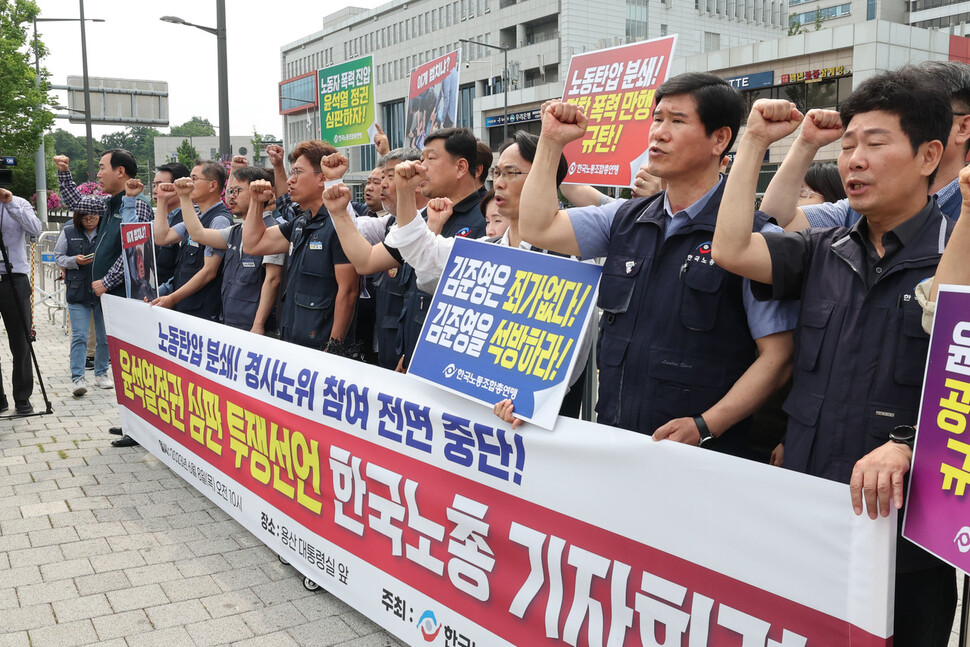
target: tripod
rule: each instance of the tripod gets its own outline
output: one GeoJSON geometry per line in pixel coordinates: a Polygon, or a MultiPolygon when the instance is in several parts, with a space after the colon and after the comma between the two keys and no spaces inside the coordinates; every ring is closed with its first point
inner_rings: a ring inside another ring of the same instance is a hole
{"type": "MultiPolygon", "coordinates": [[[[0,417],[1,418],[22,418],[53,414],[52,405],[48,397],[33,344],[34,340],[31,332],[31,328],[27,323],[27,317],[16,289],[16,284],[13,279],[13,267],[9,257],[8,249],[3,239],[2,226],[0,226],[0,253],[5,271],[9,281],[15,307],[25,337],[41,391],[46,407],[45,411],[26,414],[14,414],[0,417]]],[[[2,224],[6,211],[6,205],[0,201],[0,224],[2,224]]]]}

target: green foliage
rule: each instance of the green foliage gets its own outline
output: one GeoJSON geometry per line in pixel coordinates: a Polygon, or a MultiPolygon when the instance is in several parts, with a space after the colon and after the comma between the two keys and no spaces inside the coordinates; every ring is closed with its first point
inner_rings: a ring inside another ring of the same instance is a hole
{"type": "Polygon", "coordinates": [[[814,28],[816,32],[821,29],[823,25],[824,19],[821,12],[821,8],[820,7],[816,9],[816,13],[814,19],[814,28]]]}
{"type": "Polygon", "coordinates": [[[177,161],[183,164],[190,169],[195,165],[195,162],[199,157],[197,150],[192,146],[188,139],[184,139],[176,151],[177,161]]]}
{"type": "MultiPolygon", "coordinates": [[[[36,192],[36,185],[34,152],[32,151],[24,155],[18,156],[17,165],[13,170],[13,183],[9,188],[16,195],[28,199],[36,192]]],[[[46,170],[47,189],[55,192],[58,188],[56,172],[56,166],[53,162],[54,151],[52,134],[45,136],[46,170]]]]}
{"type": "Polygon", "coordinates": [[[802,24],[798,22],[798,21],[795,15],[790,16],[788,31],[788,36],[792,36],[808,32],[807,28],[802,24]]]}
{"type": "Polygon", "coordinates": [[[171,127],[170,136],[192,137],[203,136],[215,136],[216,132],[212,123],[207,119],[198,116],[194,116],[182,125],[171,127]]]}
{"type": "Polygon", "coordinates": [[[264,136],[260,135],[254,127],[253,136],[250,141],[253,147],[252,156],[253,163],[258,166],[260,162],[261,150],[261,146],[264,136]]]}
{"type": "MultiPolygon", "coordinates": [[[[20,162],[26,164],[30,157],[31,171],[33,166],[32,155],[40,144],[43,133],[49,129],[53,122],[53,113],[45,106],[53,101],[48,94],[47,72],[42,68],[39,88],[37,82],[37,75],[32,64],[33,56],[32,20],[40,13],[37,4],[31,0],[0,0],[0,126],[0,154],[17,156],[20,162]]],[[[38,51],[42,59],[47,50],[38,42],[38,51]]],[[[33,193],[33,188],[27,196],[33,193]]]]}

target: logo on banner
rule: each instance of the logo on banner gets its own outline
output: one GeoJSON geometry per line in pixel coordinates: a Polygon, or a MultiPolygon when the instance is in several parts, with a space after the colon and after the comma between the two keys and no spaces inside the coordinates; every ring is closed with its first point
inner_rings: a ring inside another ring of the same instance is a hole
{"type": "Polygon", "coordinates": [[[431,610],[426,610],[422,615],[417,624],[426,642],[430,642],[434,641],[440,631],[441,627],[434,614],[431,610]]]}
{"type": "Polygon", "coordinates": [[[450,378],[454,376],[457,369],[454,363],[449,363],[446,367],[443,372],[446,378],[450,378]]]}
{"type": "Polygon", "coordinates": [[[958,532],[954,540],[954,542],[961,553],[967,553],[970,549],[970,527],[964,525],[958,532]]]}

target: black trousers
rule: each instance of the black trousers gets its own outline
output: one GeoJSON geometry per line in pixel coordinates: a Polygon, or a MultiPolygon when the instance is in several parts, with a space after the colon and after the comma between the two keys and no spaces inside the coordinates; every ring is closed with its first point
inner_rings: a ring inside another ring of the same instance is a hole
{"type": "MultiPolygon", "coordinates": [[[[33,391],[33,377],[30,357],[28,336],[31,324],[29,297],[31,289],[27,275],[14,273],[9,277],[3,274],[0,280],[0,315],[7,333],[9,347],[13,358],[12,379],[13,388],[12,393],[15,403],[20,404],[28,402],[33,391]]],[[[0,372],[0,393],[3,393],[2,372],[0,372]]]]}
{"type": "Polygon", "coordinates": [[[955,570],[947,564],[932,569],[901,573],[897,571],[895,583],[894,636],[893,647],[946,647],[949,641],[957,602],[955,570]]]}

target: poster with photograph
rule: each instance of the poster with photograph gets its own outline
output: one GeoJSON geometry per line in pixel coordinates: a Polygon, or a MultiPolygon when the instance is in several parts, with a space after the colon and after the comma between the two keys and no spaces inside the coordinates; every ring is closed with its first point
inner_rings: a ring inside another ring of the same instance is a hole
{"type": "Polygon", "coordinates": [[[134,299],[151,301],[158,297],[157,270],[155,262],[155,250],[153,242],[152,223],[130,223],[121,225],[127,297],[134,299]]]}
{"type": "Polygon", "coordinates": [[[460,58],[460,50],[456,50],[413,69],[410,73],[410,77],[405,138],[405,146],[423,150],[426,136],[437,129],[455,127],[457,119],[460,58]]]}

